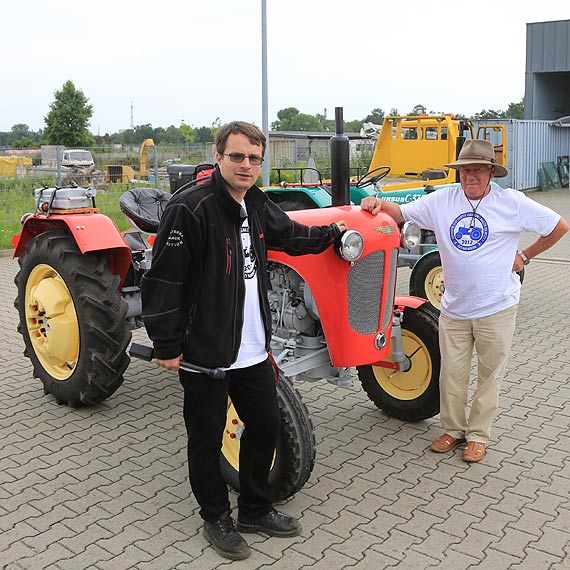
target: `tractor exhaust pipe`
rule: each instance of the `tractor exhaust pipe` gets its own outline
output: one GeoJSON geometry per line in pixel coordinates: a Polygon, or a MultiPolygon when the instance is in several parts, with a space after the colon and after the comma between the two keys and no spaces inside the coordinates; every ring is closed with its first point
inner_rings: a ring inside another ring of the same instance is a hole
{"type": "Polygon", "coordinates": [[[349,169],[349,139],[343,132],[343,107],[335,107],[335,114],[336,134],[330,139],[331,169],[332,205],[337,206],[350,205],[349,169]]]}
{"type": "MultiPolygon", "coordinates": [[[[467,126],[465,125],[464,121],[459,121],[458,134],[456,141],[456,161],[459,156],[459,154],[465,142],[464,130],[467,130],[467,126]]],[[[459,169],[456,169],[455,175],[456,183],[460,181],[459,169]]]]}

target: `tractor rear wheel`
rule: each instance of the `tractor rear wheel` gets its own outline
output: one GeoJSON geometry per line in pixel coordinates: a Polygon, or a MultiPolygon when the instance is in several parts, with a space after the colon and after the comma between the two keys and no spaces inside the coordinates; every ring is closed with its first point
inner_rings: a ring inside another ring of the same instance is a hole
{"type": "Polygon", "coordinates": [[[97,404],[113,394],[123,381],[123,374],[130,361],[126,351],[131,338],[131,333],[126,320],[127,306],[121,298],[119,290],[119,277],[110,271],[107,256],[102,252],[81,253],[72,237],[64,230],[47,231],[30,240],[19,259],[20,270],[15,278],[18,293],[14,304],[19,313],[18,331],[22,334],[25,346],[25,354],[32,361],[34,377],[39,378],[43,384],[45,393],[51,393],[58,403],[74,406],[97,404]]]}
{"type": "MultiPolygon", "coordinates": [[[[313,426],[306,406],[289,379],[281,375],[277,387],[277,392],[281,423],[273,462],[269,476],[269,480],[275,501],[286,499],[300,490],[307,481],[314,467],[316,453],[313,426]]],[[[230,486],[239,491],[239,461],[240,437],[245,428],[238,416],[230,398],[228,404],[226,428],[224,434],[220,459],[223,477],[230,486]]]]}
{"type": "Polygon", "coordinates": [[[389,416],[412,422],[429,418],[439,413],[439,387],[440,355],[438,337],[438,318],[433,308],[426,304],[416,309],[406,307],[402,323],[402,339],[404,352],[411,362],[411,368],[405,372],[395,371],[390,368],[370,365],[357,367],[358,375],[364,389],[371,400],[389,416]]]}

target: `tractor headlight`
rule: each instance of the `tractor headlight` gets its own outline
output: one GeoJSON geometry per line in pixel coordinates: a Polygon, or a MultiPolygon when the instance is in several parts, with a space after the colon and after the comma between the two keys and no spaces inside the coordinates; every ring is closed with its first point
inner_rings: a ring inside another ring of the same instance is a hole
{"type": "Polygon", "coordinates": [[[358,231],[352,230],[348,230],[341,236],[338,251],[339,255],[345,260],[349,262],[354,262],[359,259],[363,252],[364,246],[364,241],[362,236],[358,231]]]}
{"type": "Polygon", "coordinates": [[[401,234],[401,246],[408,249],[412,249],[420,243],[421,237],[421,230],[419,226],[414,222],[410,221],[406,221],[403,226],[401,234]]]}

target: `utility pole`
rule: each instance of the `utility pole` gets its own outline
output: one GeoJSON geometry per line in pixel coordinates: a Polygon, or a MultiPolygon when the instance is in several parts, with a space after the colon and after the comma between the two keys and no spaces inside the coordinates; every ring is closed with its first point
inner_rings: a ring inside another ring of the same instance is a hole
{"type": "Polygon", "coordinates": [[[262,26],[262,130],[266,138],[266,153],[262,168],[262,175],[263,185],[266,186],[270,184],[270,148],[269,133],[268,110],[268,91],[267,68],[267,33],[266,0],[261,0],[262,26]]]}

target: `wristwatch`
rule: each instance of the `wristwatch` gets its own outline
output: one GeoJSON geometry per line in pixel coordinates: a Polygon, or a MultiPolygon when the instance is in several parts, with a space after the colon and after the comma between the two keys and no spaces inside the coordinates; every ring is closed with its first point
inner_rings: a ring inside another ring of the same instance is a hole
{"type": "Polygon", "coordinates": [[[521,258],[525,266],[529,264],[530,260],[523,252],[522,250],[518,250],[517,252],[518,254],[521,258]]]}

